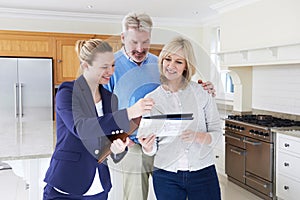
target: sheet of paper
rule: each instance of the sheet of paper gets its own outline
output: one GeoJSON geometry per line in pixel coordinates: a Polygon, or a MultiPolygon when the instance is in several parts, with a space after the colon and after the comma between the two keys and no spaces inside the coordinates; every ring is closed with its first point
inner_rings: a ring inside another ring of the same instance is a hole
{"type": "Polygon", "coordinates": [[[152,134],[153,132],[157,137],[164,136],[176,136],[180,135],[183,131],[187,129],[187,128],[193,120],[191,119],[181,119],[183,120],[177,119],[148,119],[142,118],[138,129],[137,135],[138,139],[140,137],[146,137],[152,134]]]}

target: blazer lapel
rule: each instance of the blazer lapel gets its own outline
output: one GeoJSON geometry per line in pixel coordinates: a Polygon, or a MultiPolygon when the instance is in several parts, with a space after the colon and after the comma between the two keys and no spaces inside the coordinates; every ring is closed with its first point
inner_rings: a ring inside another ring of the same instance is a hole
{"type": "Polygon", "coordinates": [[[95,114],[95,107],[92,95],[89,87],[84,77],[81,75],[75,82],[79,90],[81,98],[84,102],[88,108],[90,112],[90,113],[95,114]]]}

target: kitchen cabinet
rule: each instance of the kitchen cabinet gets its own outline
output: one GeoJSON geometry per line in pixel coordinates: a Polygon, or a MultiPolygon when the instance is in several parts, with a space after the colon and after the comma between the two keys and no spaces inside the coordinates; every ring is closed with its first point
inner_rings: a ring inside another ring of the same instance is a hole
{"type": "MultiPolygon", "coordinates": [[[[213,150],[213,152],[214,160],[217,172],[222,175],[225,175],[225,139],[223,135],[221,135],[218,141],[213,150]]],[[[221,124],[222,130],[223,130],[225,126],[225,122],[222,118],[221,120],[221,124]]]]}
{"type": "Polygon", "coordinates": [[[150,47],[149,52],[157,56],[159,56],[160,53],[164,45],[158,44],[151,44],[150,47]]]}
{"type": "Polygon", "coordinates": [[[107,42],[112,46],[114,52],[121,48],[122,44],[120,40],[120,36],[102,35],[93,35],[65,34],[69,37],[56,37],[56,56],[54,68],[55,74],[55,85],[58,85],[65,81],[71,81],[75,79],[80,73],[80,63],[77,54],[75,50],[75,45],[78,40],[87,40],[93,38],[97,38],[107,42]]]}
{"type": "MultiPolygon", "coordinates": [[[[121,36],[107,35],[92,35],[86,36],[82,35],[80,38],[75,35],[73,37],[67,38],[60,38],[56,39],[56,53],[55,66],[54,64],[55,70],[55,85],[58,85],[65,81],[70,81],[75,79],[79,74],[79,60],[75,51],[75,45],[76,41],[80,39],[84,39],[97,38],[107,42],[112,46],[114,52],[118,51],[122,47],[122,43],[120,37],[121,36]]],[[[150,52],[158,56],[163,46],[159,44],[154,44],[150,46],[150,52]]]]}
{"type": "Polygon", "coordinates": [[[77,40],[82,39],[89,39],[87,38],[58,38],[60,39],[56,39],[56,57],[54,60],[55,83],[57,85],[65,81],[70,81],[75,79],[79,73],[80,65],[80,63],[77,55],[75,49],[75,44],[77,40]]]}
{"type": "Polygon", "coordinates": [[[299,172],[300,164],[300,154],[299,156],[300,148],[300,137],[292,136],[284,134],[277,133],[277,137],[276,160],[276,187],[277,195],[278,199],[287,200],[294,200],[299,199],[300,193],[300,176],[299,172]]]}
{"type": "Polygon", "coordinates": [[[44,33],[28,32],[6,31],[0,31],[0,55],[2,56],[35,57],[52,57],[53,55],[53,38],[48,35],[49,34],[44,33]]]}
{"type": "Polygon", "coordinates": [[[120,48],[121,50],[122,44],[120,37],[121,36],[115,35],[96,35],[95,38],[97,38],[107,42],[112,46],[113,50],[113,52],[115,52],[119,50],[120,48]]]}
{"type": "MultiPolygon", "coordinates": [[[[120,36],[116,35],[108,35],[86,34],[55,33],[47,32],[38,32],[16,31],[12,31],[0,30],[0,56],[27,57],[36,57],[51,58],[53,59],[53,63],[54,85],[58,85],[65,81],[69,81],[73,80],[78,76],[79,70],[79,60],[75,51],[75,44],[77,40],[96,38],[101,39],[109,43],[112,47],[114,53],[122,47],[120,36]]],[[[149,51],[154,54],[158,56],[163,46],[164,45],[158,44],[152,44],[149,51]]]]}

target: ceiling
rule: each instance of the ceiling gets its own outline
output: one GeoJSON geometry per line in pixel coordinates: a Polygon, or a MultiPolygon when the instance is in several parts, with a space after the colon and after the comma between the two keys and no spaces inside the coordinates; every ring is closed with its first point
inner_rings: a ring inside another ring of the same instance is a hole
{"type": "Polygon", "coordinates": [[[219,13],[221,8],[232,5],[243,5],[257,0],[185,0],[181,1],[167,0],[101,0],[50,0],[45,1],[39,0],[0,0],[0,16],[13,16],[26,17],[35,15],[40,17],[55,16],[63,16],[73,18],[79,17],[88,18],[106,18],[115,19],[119,22],[120,19],[130,11],[140,11],[148,13],[151,17],[161,19],[162,21],[171,20],[175,22],[202,23],[215,17],[219,13]]]}

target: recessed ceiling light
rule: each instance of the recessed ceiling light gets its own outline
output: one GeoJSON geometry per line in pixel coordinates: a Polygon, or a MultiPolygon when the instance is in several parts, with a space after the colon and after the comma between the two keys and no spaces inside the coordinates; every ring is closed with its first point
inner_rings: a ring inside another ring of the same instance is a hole
{"type": "Polygon", "coordinates": [[[193,11],[194,16],[195,15],[198,15],[200,13],[197,11],[193,11]]]}
{"type": "Polygon", "coordinates": [[[88,5],[87,7],[88,9],[92,9],[93,7],[93,5],[88,5]]]}

